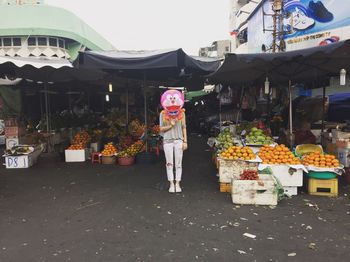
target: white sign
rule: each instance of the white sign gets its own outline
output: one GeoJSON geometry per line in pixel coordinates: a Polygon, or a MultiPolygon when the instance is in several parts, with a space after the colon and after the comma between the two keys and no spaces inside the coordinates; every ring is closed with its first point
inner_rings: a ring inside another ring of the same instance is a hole
{"type": "Polygon", "coordinates": [[[18,168],[29,168],[27,167],[31,166],[31,158],[27,157],[29,156],[27,155],[23,156],[9,156],[5,157],[6,167],[7,168],[11,169],[18,168]]]}

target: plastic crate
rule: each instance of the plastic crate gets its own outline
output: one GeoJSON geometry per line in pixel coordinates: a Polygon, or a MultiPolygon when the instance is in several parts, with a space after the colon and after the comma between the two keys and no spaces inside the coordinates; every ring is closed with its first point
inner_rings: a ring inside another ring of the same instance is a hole
{"type": "Polygon", "coordinates": [[[309,178],[308,183],[308,191],[310,195],[337,197],[338,195],[338,180],[337,178],[325,180],[323,179],[317,179],[309,178]]]}
{"type": "Polygon", "coordinates": [[[220,185],[220,192],[226,193],[230,193],[231,191],[231,183],[219,183],[220,185]]]}
{"type": "Polygon", "coordinates": [[[309,178],[320,179],[328,180],[329,179],[333,179],[337,177],[337,174],[330,172],[319,172],[311,171],[307,174],[309,178]]]}

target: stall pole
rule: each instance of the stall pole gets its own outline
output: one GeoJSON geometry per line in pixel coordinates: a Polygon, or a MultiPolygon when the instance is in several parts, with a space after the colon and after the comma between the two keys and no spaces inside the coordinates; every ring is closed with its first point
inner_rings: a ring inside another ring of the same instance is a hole
{"type": "Polygon", "coordinates": [[[129,88],[127,83],[126,92],[126,128],[128,128],[129,120],[129,88]]]}
{"type": "Polygon", "coordinates": [[[322,119],[321,136],[321,144],[323,144],[324,140],[323,135],[325,127],[325,113],[326,97],[326,88],[324,85],[323,90],[323,97],[322,104],[323,102],[322,111],[322,119]]]}
{"type": "Polygon", "coordinates": [[[145,137],[146,153],[148,153],[148,131],[147,133],[148,128],[147,113],[147,102],[146,85],[146,74],[144,73],[143,87],[144,91],[144,110],[145,126],[145,137]]]}
{"type": "Polygon", "coordinates": [[[290,79],[289,82],[289,89],[288,87],[289,95],[289,132],[290,146],[292,149],[294,145],[293,136],[293,121],[292,104],[292,95],[291,86],[292,84],[290,79]]]}
{"type": "Polygon", "coordinates": [[[47,84],[45,81],[44,85],[45,93],[45,104],[46,120],[46,130],[48,134],[49,132],[49,112],[48,97],[48,91],[47,84]]]}

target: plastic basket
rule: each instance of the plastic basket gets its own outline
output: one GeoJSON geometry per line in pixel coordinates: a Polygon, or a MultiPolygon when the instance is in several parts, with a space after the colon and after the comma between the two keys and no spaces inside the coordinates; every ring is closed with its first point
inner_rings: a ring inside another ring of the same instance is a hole
{"type": "Polygon", "coordinates": [[[308,177],[316,179],[324,179],[324,180],[328,179],[332,179],[337,177],[337,174],[330,172],[318,172],[312,171],[308,173],[308,177]]]}
{"type": "Polygon", "coordinates": [[[102,164],[115,164],[116,162],[116,157],[114,156],[102,156],[101,159],[102,164]]]}
{"type": "Polygon", "coordinates": [[[129,166],[134,164],[135,162],[135,158],[134,156],[130,156],[128,157],[119,157],[117,158],[118,162],[119,165],[124,166],[129,166]]]}

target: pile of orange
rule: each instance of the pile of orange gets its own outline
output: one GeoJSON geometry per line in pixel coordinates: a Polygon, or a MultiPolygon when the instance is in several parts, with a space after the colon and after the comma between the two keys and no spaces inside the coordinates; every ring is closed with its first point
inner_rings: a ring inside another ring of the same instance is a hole
{"type": "Polygon", "coordinates": [[[90,142],[91,138],[89,134],[85,131],[81,131],[75,135],[72,141],[72,145],[75,145],[82,144],[83,147],[86,148],[88,143],[90,142]]]}
{"type": "Polygon", "coordinates": [[[296,157],[294,155],[285,145],[281,144],[274,147],[267,145],[263,146],[260,150],[258,156],[263,160],[263,164],[286,164],[295,165],[300,164],[300,160],[296,157]]]}
{"type": "Polygon", "coordinates": [[[102,156],[111,156],[116,154],[117,153],[117,149],[116,148],[112,143],[109,143],[104,146],[104,150],[101,152],[102,156]]]}
{"type": "Polygon", "coordinates": [[[67,150],[84,150],[85,148],[85,146],[81,143],[76,143],[78,144],[72,144],[69,148],[68,146],[67,150]]]}
{"type": "Polygon", "coordinates": [[[224,159],[231,160],[252,160],[256,159],[256,155],[254,153],[251,148],[248,147],[232,146],[220,153],[220,157],[224,159]]]}
{"type": "Polygon", "coordinates": [[[339,159],[338,161],[334,155],[329,155],[320,153],[320,152],[317,151],[304,156],[303,160],[303,164],[306,166],[312,166],[324,168],[335,168],[340,166],[339,159]]]}

